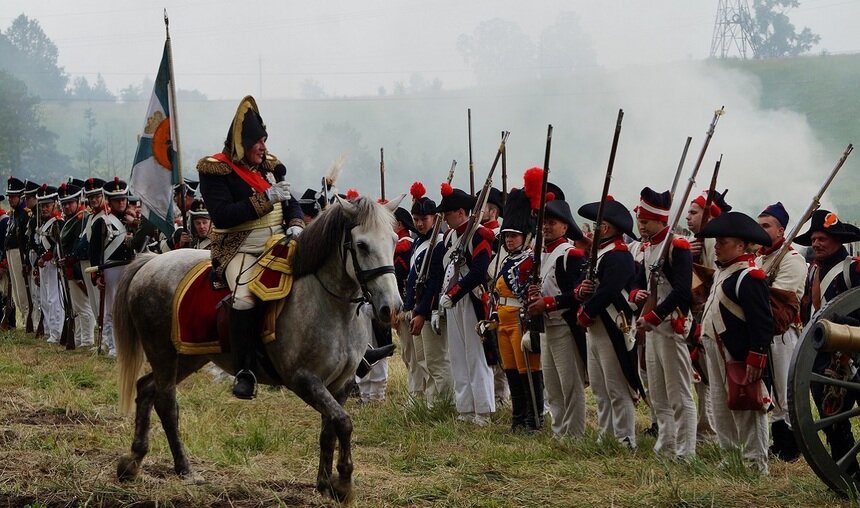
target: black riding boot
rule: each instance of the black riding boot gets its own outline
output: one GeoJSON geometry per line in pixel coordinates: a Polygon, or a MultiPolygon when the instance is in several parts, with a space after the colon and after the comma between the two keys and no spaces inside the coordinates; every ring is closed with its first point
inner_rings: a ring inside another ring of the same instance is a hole
{"type": "Polygon", "coordinates": [[[357,369],[356,374],[357,377],[362,378],[366,376],[377,362],[382,359],[393,355],[395,350],[395,344],[389,344],[378,348],[374,348],[369,345],[357,369]]]}
{"type": "Polygon", "coordinates": [[[771,453],[780,459],[786,462],[793,462],[798,460],[800,453],[793,433],[786,421],[782,420],[771,423],[771,431],[773,438],[773,444],[770,448],[771,453]]]}
{"type": "Polygon", "coordinates": [[[526,428],[525,422],[527,411],[527,407],[528,387],[523,385],[524,380],[516,369],[506,369],[504,372],[507,379],[510,390],[512,420],[511,429],[515,431],[526,428]]]}
{"type": "Polygon", "coordinates": [[[255,345],[258,338],[253,335],[258,326],[255,319],[256,313],[254,309],[244,310],[231,309],[230,326],[231,347],[233,351],[236,374],[232,392],[234,396],[241,399],[253,399],[256,394],[256,377],[254,373],[256,358],[255,345]]]}
{"type": "Polygon", "coordinates": [[[529,384],[529,374],[521,374],[521,383],[525,391],[526,395],[527,408],[525,422],[526,426],[531,430],[536,431],[540,429],[543,425],[544,396],[543,395],[543,379],[541,371],[533,371],[531,374],[531,379],[534,390],[535,400],[533,404],[531,393],[531,388],[529,384]]]}

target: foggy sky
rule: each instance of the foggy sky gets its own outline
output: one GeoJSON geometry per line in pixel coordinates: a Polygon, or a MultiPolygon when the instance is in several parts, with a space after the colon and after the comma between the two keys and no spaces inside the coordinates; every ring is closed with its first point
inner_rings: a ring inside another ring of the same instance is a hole
{"type": "MultiPolygon", "coordinates": [[[[281,1],[236,2],[229,0],[165,0],[155,5],[128,0],[41,0],[37,1],[7,0],[0,3],[0,26],[4,31],[20,13],[38,19],[44,31],[59,47],[59,62],[71,77],[84,76],[92,83],[100,71],[113,92],[155,74],[164,36],[162,9],[166,6],[170,19],[178,87],[203,91],[211,99],[235,99],[251,92],[260,98],[298,96],[300,83],[307,78],[318,79],[330,95],[374,94],[381,84],[390,90],[394,81],[406,81],[413,72],[421,73],[429,80],[438,77],[447,89],[473,85],[474,77],[456,49],[457,36],[471,32],[481,21],[495,17],[513,20],[534,40],[564,9],[578,13],[584,32],[590,36],[600,65],[609,68],[700,59],[708,56],[717,0],[543,0],[535,2],[504,0],[437,1],[391,0],[331,0],[323,2],[281,1]]],[[[801,0],[801,7],[792,11],[791,18],[797,27],[808,26],[823,37],[816,51],[847,52],[860,50],[860,35],[850,23],[860,17],[860,2],[841,0],[801,0]]]]}

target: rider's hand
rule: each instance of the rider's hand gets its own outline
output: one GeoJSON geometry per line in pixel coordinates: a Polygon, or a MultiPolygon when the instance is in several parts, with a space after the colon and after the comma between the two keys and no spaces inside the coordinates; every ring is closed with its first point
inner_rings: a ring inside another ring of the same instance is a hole
{"type": "Polygon", "coordinates": [[[290,191],[290,184],[285,181],[281,181],[274,184],[265,191],[265,194],[268,200],[273,203],[289,200],[291,196],[290,191]]]}
{"type": "Polygon", "coordinates": [[[294,225],[287,228],[286,232],[286,236],[292,238],[297,238],[303,231],[303,227],[294,225]]]}

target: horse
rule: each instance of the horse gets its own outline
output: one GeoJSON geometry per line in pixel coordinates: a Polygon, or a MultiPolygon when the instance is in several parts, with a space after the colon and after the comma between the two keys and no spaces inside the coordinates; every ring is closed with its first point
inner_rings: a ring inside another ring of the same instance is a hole
{"type": "MultiPolygon", "coordinates": [[[[257,380],[264,384],[283,384],[321,414],[320,451],[316,488],[323,494],[338,500],[348,500],[352,494],[351,419],[343,405],[366,347],[372,341],[371,314],[381,323],[389,324],[402,305],[392,265],[396,238],[393,228],[393,213],[403,196],[383,206],[364,196],[352,201],[339,199],[320,214],[297,239],[292,291],[276,320],[276,339],[264,347],[281,380],[276,380],[261,369],[257,380]],[[336,477],[331,476],[336,439],[339,446],[336,477]]],[[[119,376],[120,408],[128,414],[136,401],[134,437],[130,455],[121,456],[116,469],[120,482],[136,478],[149,447],[149,424],[153,406],[160,419],[172,453],[175,473],[194,482],[202,479],[192,469],[179,435],[176,385],[211,361],[234,375],[231,354],[187,355],[178,353],[171,339],[172,302],[178,285],[187,271],[209,256],[208,250],[181,249],[158,255],[143,254],[128,264],[120,280],[113,314],[119,376]],[[145,357],[152,371],[139,378],[145,357]]]]}

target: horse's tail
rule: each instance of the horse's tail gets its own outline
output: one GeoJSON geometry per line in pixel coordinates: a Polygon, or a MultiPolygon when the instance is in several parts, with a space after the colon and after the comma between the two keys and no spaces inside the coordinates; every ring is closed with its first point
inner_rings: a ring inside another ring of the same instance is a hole
{"type": "Polygon", "coordinates": [[[145,358],[141,343],[141,339],[132,322],[132,310],[127,296],[129,287],[136,274],[144,264],[154,258],[156,254],[143,254],[137,256],[126,268],[119,282],[116,293],[119,297],[114,301],[113,316],[113,330],[117,353],[117,362],[119,369],[119,396],[120,410],[124,413],[130,413],[135,399],[136,385],[145,358]]]}

